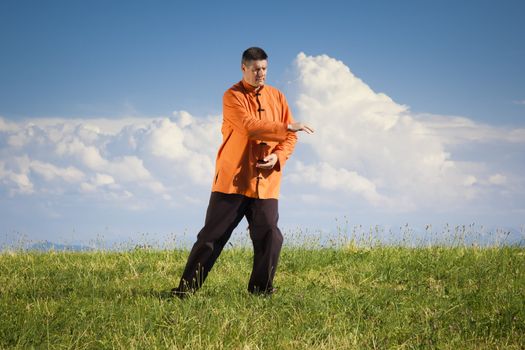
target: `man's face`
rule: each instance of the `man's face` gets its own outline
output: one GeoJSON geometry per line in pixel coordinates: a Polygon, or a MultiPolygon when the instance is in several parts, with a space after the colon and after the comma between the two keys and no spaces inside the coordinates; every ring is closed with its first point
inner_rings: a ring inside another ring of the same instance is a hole
{"type": "Polygon", "coordinates": [[[247,61],[246,64],[242,64],[243,79],[249,84],[255,87],[260,87],[264,85],[266,77],[267,67],[267,60],[256,60],[252,61],[247,61]]]}

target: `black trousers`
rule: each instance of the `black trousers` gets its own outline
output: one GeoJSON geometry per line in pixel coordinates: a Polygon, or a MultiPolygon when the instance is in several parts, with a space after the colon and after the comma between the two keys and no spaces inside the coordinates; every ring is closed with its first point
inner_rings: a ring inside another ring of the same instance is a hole
{"type": "Polygon", "coordinates": [[[281,232],[277,226],[278,218],[278,199],[257,199],[235,194],[226,194],[218,192],[211,192],[209,204],[206,215],[205,224],[197,236],[197,240],[192,248],[178,288],[180,292],[194,291],[201,287],[232,233],[245,215],[249,224],[250,237],[253,243],[254,252],[253,267],[247,290],[253,293],[263,293],[272,289],[272,284],[276,269],[283,240],[281,232]]]}

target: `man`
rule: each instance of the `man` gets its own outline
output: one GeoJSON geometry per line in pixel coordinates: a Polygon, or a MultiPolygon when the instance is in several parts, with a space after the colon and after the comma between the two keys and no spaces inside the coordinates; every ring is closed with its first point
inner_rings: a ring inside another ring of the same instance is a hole
{"type": "Polygon", "coordinates": [[[272,294],[275,290],[272,284],[283,240],[282,234],[277,226],[278,216],[278,198],[282,173],[286,161],[293,151],[297,138],[296,131],[314,132],[306,125],[294,121],[285,97],[279,90],[265,84],[267,69],[267,55],[261,48],[253,47],[244,51],[241,64],[242,80],[227,90],[223,97],[223,117],[222,130],[223,140],[217,154],[215,174],[204,226],[199,233],[190,253],[178,287],[171,290],[173,295],[182,297],[200,288],[231,234],[243,217],[247,218],[254,249],[253,268],[248,286],[249,292],[256,294],[272,294]]]}

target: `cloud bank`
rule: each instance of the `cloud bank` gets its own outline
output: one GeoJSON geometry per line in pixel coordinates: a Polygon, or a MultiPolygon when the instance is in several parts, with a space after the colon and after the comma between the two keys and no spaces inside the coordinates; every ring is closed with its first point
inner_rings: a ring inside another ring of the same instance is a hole
{"type": "MultiPolygon", "coordinates": [[[[394,101],[386,94],[375,91],[359,78],[342,62],[325,55],[308,56],[301,52],[293,63],[296,75],[290,88],[295,118],[310,124],[317,130],[314,135],[301,135],[297,150],[285,171],[282,201],[289,212],[299,212],[311,218],[318,210],[333,210],[333,216],[345,214],[345,210],[365,210],[370,221],[384,223],[385,214],[403,217],[406,222],[417,217],[432,222],[435,213],[474,213],[481,218],[499,211],[516,223],[525,211],[522,156],[525,146],[525,129],[509,128],[478,123],[466,117],[413,113],[408,106],[394,101]]],[[[34,219],[38,227],[47,217],[62,218],[75,209],[75,203],[82,203],[83,208],[105,207],[105,214],[98,218],[103,222],[112,222],[112,211],[173,213],[183,224],[189,210],[205,208],[213,174],[215,156],[220,140],[221,116],[196,117],[185,111],[179,111],[168,117],[155,117],[112,119],[36,118],[16,121],[0,117],[0,205],[7,209],[15,202],[22,206],[40,201],[47,204],[48,209],[34,219]],[[63,201],[74,204],[68,209],[54,204],[63,201]]],[[[9,227],[3,226],[2,230],[14,230],[17,221],[32,220],[13,212],[9,227]]]]}
{"type": "Polygon", "coordinates": [[[209,183],[213,169],[214,153],[220,139],[220,117],[195,118],[185,111],[175,112],[172,118],[88,119],[36,119],[20,122],[12,122],[0,118],[1,151],[0,170],[0,181],[3,193],[9,197],[24,196],[30,201],[32,195],[64,196],[68,195],[107,200],[134,210],[163,201],[180,205],[190,199],[188,189],[194,187],[200,187],[209,183]]]}
{"type": "Polygon", "coordinates": [[[417,210],[445,210],[453,206],[462,207],[473,201],[482,198],[496,186],[504,186],[507,179],[522,180],[515,174],[506,174],[507,170],[493,168],[484,162],[457,159],[449,146],[468,143],[503,143],[522,148],[525,142],[525,129],[509,129],[476,123],[468,118],[431,115],[413,115],[408,106],[397,103],[383,93],[376,92],[352,73],[344,63],[324,55],[313,57],[300,53],[296,60],[297,116],[316,127],[317,133],[302,140],[310,145],[315,161],[297,162],[291,179],[296,182],[303,181],[320,188],[343,192],[358,197],[375,206],[391,211],[411,212],[417,210]]]}

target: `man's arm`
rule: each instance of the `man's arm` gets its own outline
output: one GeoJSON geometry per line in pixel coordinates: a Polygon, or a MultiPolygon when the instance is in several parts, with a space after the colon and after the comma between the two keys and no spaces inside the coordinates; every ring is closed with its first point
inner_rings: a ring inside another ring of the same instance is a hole
{"type": "Polygon", "coordinates": [[[234,129],[248,136],[249,139],[265,141],[274,141],[281,142],[286,140],[288,133],[288,123],[284,122],[264,121],[249,114],[245,107],[244,107],[235,94],[228,90],[223,97],[223,118],[232,125],[234,129]]]}
{"type": "Polygon", "coordinates": [[[280,171],[284,166],[287,160],[291,155],[295,147],[297,140],[296,130],[293,130],[289,127],[296,124],[291,113],[289,106],[285,97],[282,95],[284,117],[284,121],[287,123],[287,128],[289,131],[285,140],[281,142],[274,148],[274,152],[278,158],[278,163],[274,166],[275,170],[280,171]]]}
{"type": "Polygon", "coordinates": [[[281,95],[283,107],[283,121],[288,125],[288,131],[285,140],[282,141],[274,148],[273,153],[268,156],[264,159],[267,162],[256,166],[265,169],[274,169],[279,171],[283,168],[285,163],[292,153],[294,149],[297,139],[296,132],[302,130],[308,132],[313,130],[307,126],[301,123],[295,122],[292,115],[288,104],[284,95],[281,95]]]}

